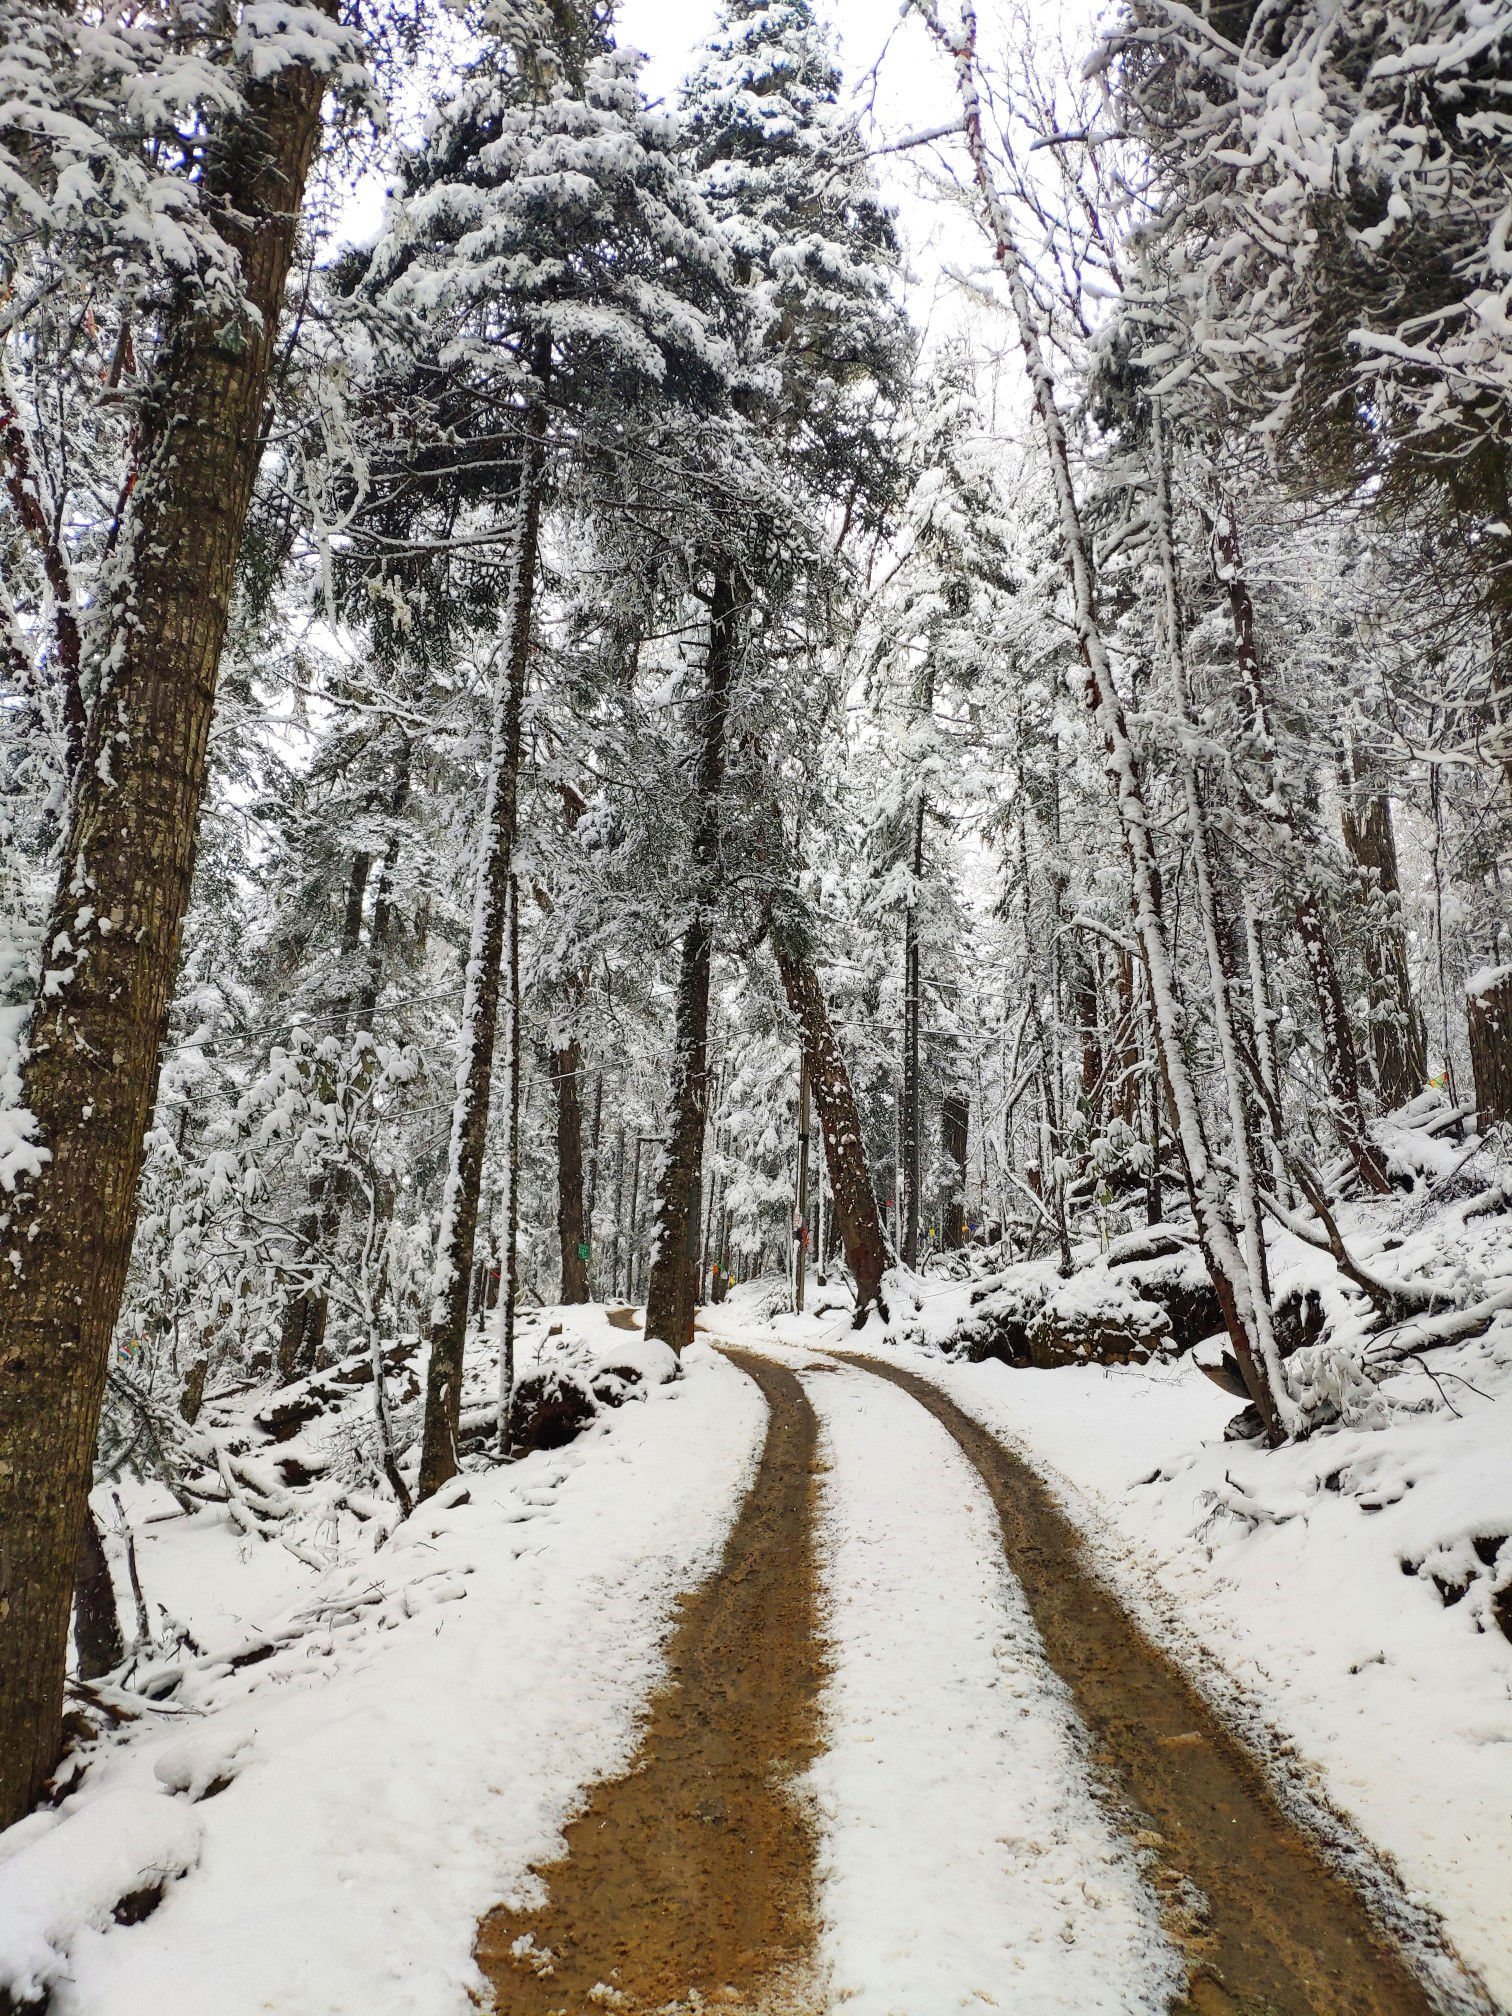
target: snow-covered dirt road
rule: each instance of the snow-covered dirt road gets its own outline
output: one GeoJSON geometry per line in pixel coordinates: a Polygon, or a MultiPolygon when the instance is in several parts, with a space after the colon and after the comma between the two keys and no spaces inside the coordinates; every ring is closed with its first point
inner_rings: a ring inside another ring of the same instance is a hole
{"type": "MultiPolygon", "coordinates": [[[[1424,1885],[1410,1908],[1389,1862],[1342,1824],[1320,1844],[1274,1770],[1233,1735],[1222,1696],[1194,1685],[1189,1646],[1107,1568],[1096,1519],[1017,1431],[1035,1376],[959,1365],[873,1335],[735,1306],[681,1358],[625,1333],[630,1311],[550,1310],[529,1323],[528,1364],[578,1369],[611,1397],[573,1444],[501,1466],[486,1457],[406,1522],[317,1480],[297,1546],[277,1548],[239,1533],[222,1510],[133,1502],[147,1586],[193,1625],[197,1640],[144,1670],[151,1691],[98,1697],[125,1720],[79,1745],[61,1799],[0,1836],[0,2009],[45,2007],[61,2016],[462,2016],[491,2002],[504,2015],[938,2016],[994,2008],[1041,2016],[1482,2016],[1501,2009],[1455,1961],[1424,1885]]],[[[321,1477],[362,1398],[331,1379],[335,1409],[262,1449],[321,1477]]],[[[1093,1431],[1097,1418],[1073,1373],[1045,1391],[1093,1431]]],[[[480,1340],[468,1391],[487,1396],[497,1371],[480,1340]]],[[[255,1442],[245,1407],[219,1432],[255,1442]]]]}
{"type": "Polygon", "coordinates": [[[672,1648],[673,1686],[655,1703],[633,1773],[593,1795],[538,1915],[491,1920],[481,1945],[502,2011],[535,2016],[600,2007],[897,2016],[1010,2006],[1040,2016],[1171,2010],[1280,2016],[1424,2016],[1432,2007],[1488,2007],[1442,1952],[1416,1952],[1436,1984],[1431,1992],[1352,1887],[1279,1809],[1262,1774],[1193,1688],[1086,1570],[1075,1530],[1032,1473],[916,1374],[869,1361],[774,1346],[737,1353],[771,1407],[767,1454],[718,1579],[691,1609],[672,1648]],[[818,1616],[823,1641],[816,1744],[781,1713],[783,1691],[816,1663],[799,1638],[818,1616]],[[792,1462],[805,1443],[816,1448],[812,1559],[792,1462]],[[771,1800],[787,1805],[789,1825],[772,1823],[771,1800]]]}

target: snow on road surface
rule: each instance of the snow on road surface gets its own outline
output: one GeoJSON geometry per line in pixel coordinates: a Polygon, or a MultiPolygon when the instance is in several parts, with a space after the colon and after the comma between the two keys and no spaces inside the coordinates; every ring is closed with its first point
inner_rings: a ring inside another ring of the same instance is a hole
{"type": "MultiPolygon", "coordinates": [[[[585,1785],[627,1767],[635,1751],[640,1708],[663,1676],[661,1651],[679,1595],[714,1569],[758,1459],[767,1416],[757,1390],[718,1355],[698,1346],[684,1357],[685,1376],[621,1407],[569,1448],[466,1477],[407,1523],[382,1550],[302,1578],[303,1631],[278,1654],[233,1672],[223,1663],[191,1674],[161,1717],[148,1714],[133,1740],[107,1747],[76,1795],[0,1836],[0,1985],[21,2000],[50,1985],[53,2016],[465,2016],[487,1990],[471,1958],[477,1920],[497,1902],[534,1899],[530,1865],[551,1859],[585,1785]],[[110,1915],[118,1896],[169,1877],[162,1903],[144,1923],[121,1927],[110,1915]]],[[[236,1583],[238,1543],[223,1523],[222,1580],[236,1583]]],[[[205,1592],[209,1615],[244,1608],[243,1595],[205,1592]]]]}
{"type": "Polygon", "coordinates": [[[1156,1640],[1167,1644],[1233,1723],[1280,1732],[1310,1781],[1394,1864],[1410,1898],[1440,1919],[1452,1943],[1501,2003],[1512,2008],[1512,1646],[1496,1627],[1479,1628],[1471,1597],[1447,1606],[1431,1581],[1403,1569],[1472,1532],[1512,1532],[1512,1469],[1493,1345],[1465,1373],[1474,1386],[1455,1390],[1458,1411],[1404,1417],[1385,1434],[1342,1428],[1279,1451],[1222,1442],[1222,1424],[1235,1405],[1192,1366],[1034,1369],[952,1363],[926,1351],[882,1352],[926,1376],[1045,1475],[1087,1538],[1095,1565],[1156,1640]]]}
{"type": "Polygon", "coordinates": [[[822,1703],[827,1748],[809,1774],[822,1822],[820,1910],[832,2005],[856,2016],[942,2016],[953,2009],[1013,2008],[1047,2016],[1165,2009],[1182,1975],[1131,1854],[1090,1792],[1083,1734],[1004,1558],[997,1518],[983,1483],[950,1436],[910,1398],[868,1375],[828,1368],[800,1373],[821,1422],[819,1554],[831,1672],[822,1703]]]}

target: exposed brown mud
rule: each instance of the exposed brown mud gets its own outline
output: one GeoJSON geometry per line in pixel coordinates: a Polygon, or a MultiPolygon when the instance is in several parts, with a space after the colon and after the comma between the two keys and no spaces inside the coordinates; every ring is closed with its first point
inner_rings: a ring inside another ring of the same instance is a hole
{"type": "Polygon", "coordinates": [[[687,1602],[669,1649],[671,1681],[650,1705],[640,1753],[630,1773],[595,1790],[583,1815],[568,1827],[566,1859],[542,1871],[549,1897],[537,1912],[494,1911],[480,1927],[476,1955],[504,2016],[581,2016],[706,2008],[747,2016],[806,2016],[819,2005],[807,1993],[813,1934],[813,1843],[806,1814],[787,1786],[816,1754],[819,1673],[810,1508],[816,1441],[815,1417],[793,1374],[768,1360],[732,1349],[727,1355],[761,1387],[771,1409],[764,1455],[716,1576],[687,1602]]]}
{"type": "Polygon", "coordinates": [[[983,1477],[999,1513],[1008,1563],[1024,1589],[1051,1663],[1069,1685],[1093,1740],[1095,1761],[1110,1776],[1153,1855],[1148,1875],[1165,1896],[1167,1921],[1189,1960],[1188,2016],[1426,2016],[1435,2006],[1392,1942],[1373,1923],[1360,1896],[1280,1809],[1255,1760],[1229,1733],[1178,1668],[1144,1636],[1086,1562],[1078,1533],[1036,1473],[954,1405],[928,1380],[896,1366],[838,1351],[831,1355],[901,1386],[942,1423],[983,1477]]]}

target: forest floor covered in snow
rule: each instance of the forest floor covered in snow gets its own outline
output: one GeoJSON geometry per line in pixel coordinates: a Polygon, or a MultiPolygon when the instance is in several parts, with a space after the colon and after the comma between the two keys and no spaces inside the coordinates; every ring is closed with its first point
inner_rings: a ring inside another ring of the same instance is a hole
{"type": "MultiPolygon", "coordinates": [[[[84,1772],[76,1791],[0,1836],[0,1992],[23,2004],[49,1990],[55,2016],[203,2016],[204,2010],[436,2015],[485,1992],[472,1953],[477,1921],[504,1897],[529,1898],[532,1864],[549,1860],[585,1786],[625,1768],[634,1753],[640,1709],[661,1676],[661,1647],[681,1594],[713,1571],[758,1456],[765,1418],[757,1389],[705,1346],[688,1353],[677,1383],[657,1383],[672,1355],[608,1328],[602,1310],[575,1310],[530,1324],[522,1358],[645,1365],[640,1398],[609,1411],[569,1447],[463,1477],[390,1534],[376,1505],[342,1505],[339,1481],[304,1486],[296,1552],[238,1530],[219,1506],[182,1518],[165,1491],[127,1496],[144,1592],[190,1631],[197,1647],[160,1659],[155,1706],[131,1690],[101,1689],[104,1712],[133,1718],[75,1755],[84,1772]]],[[[336,1458],[370,1397],[266,1448],[266,1461],[336,1458]]],[[[228,1443],[262,1442],[250,1423],[266,1393],[206,1411],[228,1443]]],[[[481,1393],[493,1372],[485,1350],[472,1368],[481,1393]]]]}
{"type": "MultiPolygon", "coordinates": [[[[1490,2010],[1512,2006],[1512,1641],[1512,1316],[1430,1357],[1387,1365],[1306,1440],[1277,1451],[1223,1436],[1238,1403],[1176,1344],[1125,1364],[1008,1362],[1058,1297],[1102,1331],[1156,1297],[1154,1239],[1082,1250],[1071,1284],[1042,1263],[890,1278],[891,1320],[853,1330],[841,1296],[816,1288],[817,1315],[784,1314],[781,1281],[736,1290],[680,1363],[597,1306],[541,1311],[524,1321],[519,1369],[584,1404],[571,1442],[498,1467],[485,1449],[497,1359],[481,1337],[468,1365],[465,1474],[408,1519],[354,1482],[374,1398],[356,1363],[287,1387],[210,1396],[197,1430],[217,1448],[224,1498],[187,1511],[158,1483],[98,1494],[123,1621],[141,1601],[138,1650],[126,1670],[74,1697],[79,1718],[57,1801],[0,1837],[0,2003],[70,2015],[452,2016],[479,2005],[520,2012],[719,2008],[906,2016],[1003,2005],[1029,2012],[1490,2010]],[[1416,1979],[1371,1932],[1359,1898],[1408,1954],[1416,1979]]],[[[1357,1252],[1404,1280],[1449,1267],[1485,1300],[1505,1271],[1506,1215],[1405,1197],[1349,1221],[1357,1252]]],[[[1283,1233],[1272,1251],[1278,1301],[1316,1296],[1322,1345],[1375,1349],[1314,1249],[1283,1233]]],[[[420,1387],[402,1352],[389,1384],[401,1445],[420,1387]]],[[[1155,1257],[1179,1283],[1190,1257],[1179,1241],[1155,1257]]]]}

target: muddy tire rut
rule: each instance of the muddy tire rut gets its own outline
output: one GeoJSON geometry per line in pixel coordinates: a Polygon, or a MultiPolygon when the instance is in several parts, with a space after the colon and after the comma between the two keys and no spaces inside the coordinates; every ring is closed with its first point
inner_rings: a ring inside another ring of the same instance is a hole
{"type": "Polygon", "coordinates": [[[599,1786],[566,1832],[567,1856],[543,1871],[548,1901],[536,1912],[494,1911],[481,1925],[475,1954],[504,2016],[588,2016],[705,2008],[749,2016],[808,2016],[819,2007],[806,1986],[813,1943],[813,1837],[806,1812],[789,1788],[816,1754],[819,1665],[811,1506],[816,1448],[816,1419],[795,1376],[773,1361],[732,1350],[727,1354],[761,1389],[771,1411],[761,1463],[715,1576],[688,1600],[668,1648],[670,1682],[650,1703],[636,1764],[626,1776],[599,1786]]]}
{"type": "Polygon", "coordinates": [[[1394,1943],[1373,1922],[1360,1895],[1281,1810],[1256,1760],[1224,1726],[1178,1667],[1149,1641],[1086,1563],[1080,1535],[1038,1475],[924,1378],[902,1368],[838,1352],[843,1362],[902,1387],[945,1427],[984,1480],[999,1515],[1008,1565],[1022,1586],[1051,1664],[1069,1686],[1094,1745],[1094,1756],[1153,1855],[1146,1871],[1165,1901],[1168,1926],[1187,1959],[1190,1986],[1179,2011],[1208,2016],[1427,2016],[1436,2007],[1394,1943]]]}
{"type": "MultiPolygon", "coordinates": [[[[762,1459],[716,1576],[688,1600],[669,1646],[670,1682],[650,1703],[639,1755],[628,1774],[593,1790],[584,1813],[566,1828],[566,1857],[541,1871],[549,1895],[537,1911],[494,1910],[480,1927],[476,1953],[503,2016],[584,2016],[725,2010],[741,2016],[819,2016],[828,2006],[816,1968],[815,1840],[796,1782],[819,1749],[821,1661],[813,1535],[817,1423],[798,1377],[772,1357],[720,1346],[761,1389],[771,1410],[762,1459]]],[[[920,1375],[872,1359],[831,1351],[811,1369],[847,1367],[901,1387],[947,1429],[984,1481],[999,1515],[1006,1558],[1032,1610],[1049,1661],[1069,1687],[1091,1740],[1093,1763],[1119,1823],[1133,1838],[1187,1968],[1187,1993],[1172,2016],[1429,2016],[1436,2009],[1490,2010],[1472,1983],[1436,2002],[1354,1888],[1281,1808],[1256,1759],[1226,1728],[1177,1666],[1147,1639],[1086,1562],[1080,1535],[1038,1475],[920,1375]]],[[[1435,1974],[1452,1981],[1458,1970],[1445,1954],[1435,1974]]]]}

